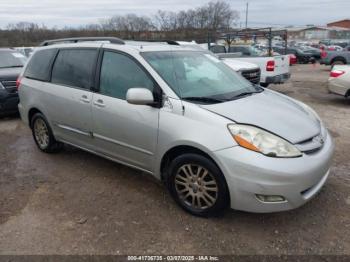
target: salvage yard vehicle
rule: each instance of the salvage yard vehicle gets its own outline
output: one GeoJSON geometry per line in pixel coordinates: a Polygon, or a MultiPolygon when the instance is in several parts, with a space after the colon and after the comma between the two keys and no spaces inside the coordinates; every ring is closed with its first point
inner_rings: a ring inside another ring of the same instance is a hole
{"type": "Polygon", "coordinates": [[[298,63],[302,64],[315,63],[316,61],[312,54],[304,52],[304,51],[298,48],[292,47],[283,48],[285,47],[278,47],[276,46],[272,48],[274,51],[279,53],[282,54],[292,54],[296,56],[297,60],[298,63]]]}
{"type": "Polygon", "coordinates": [[[5,48],[0,48],[0,116],[18,113],[18,106],[19,101],[16,86],[16,81],[27,59],[20,53],[14,50],[5,48]]]}
{"type": "MultiPolygon", "coordinates": [[[[216,45],[210,44],[210,50],[214,53],[224,62],[234,70],[237,71],[235,64],[239,61],[257,65],[260,69],[260,86],[267,87],[271,84],[282,84],[286,82],[290,77],[290,57],[283,55],[275,55],[271,57],[265,56],[258,49],[251,46],[247,46],[247,50],[255,50],[249,53],[247,51],[245,56],[243,53],[244,49],[236,49],[239,47],[244,47],[242,46],[235,46],[236,48],[230,47],[231,53],[226,53],[226,46],[214,44],[216,45]],[[233,51],[238,51],[234,54],[233,51]]],[[[202,45],[203,48],[208,48],[207,45],[202,45]]]]}
{"type": "Polygon", "coordinates": [[[308,106],[291,98],[248,82],[216,57],[208,52],[179,46],[163,45],[136,46],[126,45],[121,39],[115,39],[109,43],[80,42],[78,37],[77,43],[60,44],[63,40],[51,41],[49,46],[38,49],[31,57],[18,82],[20,101],[19,107],[22,120],[30,126],[34,140],[40,150],[49,153],[59,150],[66,143],[103,157],[149,173],[164,181],[176,202],[184,209],[194,215],[203,216],[216,215],[227,207],[252,212],[272,212],[293,209],[303,205],[318,193],[327,180],[334,149],[333,140],[317,114],[308,106]]]}
{"type": "Polygon", "coordinates": [[[322,64],[327,65],[331,65],[332,67],[336,65],[342,65],[349,64],[350,62],[350,52],[348,51],[323,51],[322,54],[322,58],[320,62],[322,64]]]}
{"type": "Polygon", "coordinates": [[[267,87],[271,84],[282,84],[286,82],[290,77],[290,60],[289,56],[282,55],[278,55],[270,57],[266,56],[256,56],[258,57],[250,56],[246,57],[234,54],[226,53],[228,54],[217,54],[220,59],[224,62],[231,67],[232,62],[238,61],[247,62],[255,64],[260,68],[261,73],[260,82],[260,86],[267,87]]]}
{"type": "Polygon", "coordinates": [[[348,65],[337,65],[332,68],[328,82],[328,88],[330,92],[336,94],[348,97],[350,96],[350,66],[348,65]]]}
{"type": "MultiPolygon", "coordinates": [[[[254,84],[260,84],[261,76],[261,71],[258,65],[251,63],[246,62],[237,60],[231,60],[225,60],[225,63],[230,66],[231,69],[240,74],[249,81],[254,84]]],[[[192,48],[195,50],[208,50],[208,44],[205,44],[199,45],[194,42],[174,41],[172,41],[172,44],[175,44],[180,46],[192,48]]],[[[210,44],[210,51],[214,53],[218,53],[216,52],[217,50],[220,54],[223,50],[226,50],[224,46],[220,45],[212,44],[210,44]]]]}

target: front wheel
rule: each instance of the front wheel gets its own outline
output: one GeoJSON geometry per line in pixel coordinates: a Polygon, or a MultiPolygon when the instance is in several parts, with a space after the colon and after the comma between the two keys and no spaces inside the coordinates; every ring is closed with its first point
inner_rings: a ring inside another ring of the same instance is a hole
{"type": "Polygon", "coordinates": [[[229,194],[225,179],[218,167],[209,159],[203,156],[195,154],[185,154],[176,158],[171,162],[167,179],[167,185],[171,194],[177,203],[184,209],[190,213],[197,216],[213,216],[218,215],[229,205],[229,194]]]}
{"type": "Polygon", "coordinates": [[[48,153],[52,153],[57,152],[62,148],[63,144],[59,142],[56,141],[54,137],[51,129],[46,119],[43,114],[39,113],[37,113],[32,117],[31,122],[31,124],[32,134],[35,142],[39,149],[44,152],[48,153]]]}

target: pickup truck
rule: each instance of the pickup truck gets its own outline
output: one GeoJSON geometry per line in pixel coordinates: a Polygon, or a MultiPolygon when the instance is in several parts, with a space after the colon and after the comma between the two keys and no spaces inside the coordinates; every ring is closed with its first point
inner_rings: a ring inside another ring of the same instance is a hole
{"type": "Polygon", "coordinates": [[[258,65],[261,71],[260,85],[267,87],[271,84],[281,84],[287,81],[290,77],[290,59],[288,55],[278,55],[270,57],[264,56],[244,56],[240,53],[224,53],[216,55],[223,60],[226,64],[230,66],[230,61],[240,61],[252,63],[258,65]]]}
{"type": "Polygon", "coordinates": [[[350,64],[350,52],[348,51],[323,51],[321,55],[322,58],[321,59],[320,63],[326,65],[331,65],[332,67],[336,65],[339,65],[350,64]]]}
{"type": "Polygon", "coordinates": [[[230,66],[229,60],[247,62],[255,64],[259,66],[261,72],[260,85],[266,87],[270,84],[281,84],[287,81],[290,77],[290,59],[288,55],[277,55],[270,57],[266,56],[262,56],[261,51],[256,48],[252,46],[246,45],[236,45],[230,46],[228,51],[225,46],[216,44],[210,44],[210,50],[214,53],[228,65],[230,66]]]}
{"type": "MultiPolygon", "coordinates": [[[[224,62],[232,69],[241,75],[246,79],[252,83],[254,84],[258,84],[260,83],[261,75],[261,71],[259,66],[253,63],[246,62],[237,60],[225,60],[224,62]]],[[[195,50],[208,50],[208,44],[197,44],[196,42],[174,41],[177,45],[183,46],[194,49],[195,50]]],[[[210,44],[211,46],[210,50],[214,53],[218,53],[225,52],[225,47],[221,45],[210,44]]]]}

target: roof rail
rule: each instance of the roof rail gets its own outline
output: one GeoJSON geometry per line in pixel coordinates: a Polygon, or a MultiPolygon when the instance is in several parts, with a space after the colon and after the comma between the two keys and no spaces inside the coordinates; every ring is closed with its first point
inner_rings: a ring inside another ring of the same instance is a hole
{"type": "Polygon", "coordinates": [[[115,37],[75,37],[73,38],[65,38],[50,40],[43,41],[39,46],[47,46],[62,43],[75,43],[80,42],[99,41],[108,41],[113,44],[117,44],[124,45],[125,43],[122,39],[115,37]]]}

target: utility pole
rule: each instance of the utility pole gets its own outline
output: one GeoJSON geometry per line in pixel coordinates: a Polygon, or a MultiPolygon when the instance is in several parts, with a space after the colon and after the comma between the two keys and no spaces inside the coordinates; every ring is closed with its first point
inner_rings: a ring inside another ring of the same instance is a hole
{"type": "Polygon", "coordinates": [[[246,16],[245,27],[247,30],[248,24],[248,14],[249,6],[249,2],[247,2],[246,7],[246,16]]]}

